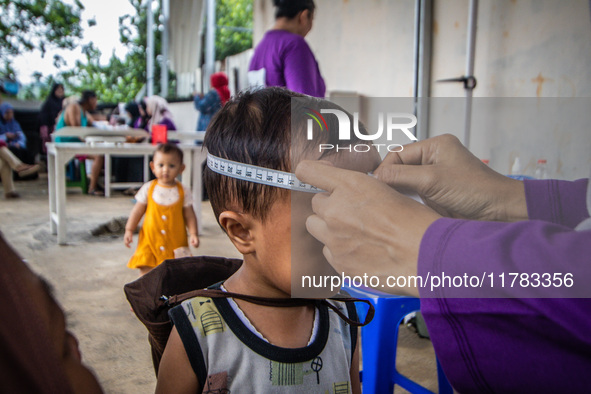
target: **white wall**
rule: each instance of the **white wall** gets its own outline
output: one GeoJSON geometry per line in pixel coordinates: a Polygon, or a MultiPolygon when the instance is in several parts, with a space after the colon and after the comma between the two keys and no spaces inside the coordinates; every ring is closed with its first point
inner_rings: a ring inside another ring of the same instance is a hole
{"type": "MultiPolygon", "coordinates": [[[[591,97],[591,15],[588,0],[480,0],[475,65],[476,86],[470,149],[479,157],[489,159],[491,167],[506,174],[514,157],[519,157],[527,172],[533,175],[533,166],[538,158],[547,158],[551,176],[569,179],[587,176],[591,167],[591,122],[587,122],[586,97],[591,97]],[[516,114],[508,104],[478,101],[484,97],[530,97],[520,105],[528,107],[527,114],[516,114]],[[570,119],[567,127],[559,121],[550,121],[542,124],[526,121],[551,113],[558,119],[564,119],[567,111],[570,119]],[[578,100],[555,103],[560,112],[550,112],[552,105],[537,98],[572,97],[578,100]]],[[[408,97],[412,95],[414,26],[414,0],[316,0],[317,9],[313,30],[306,38],[316,56],[327,85],[327,95],[345,91],[372,97],[408,97]]],[[[430,89],[432,97],[457,97],[456,101],[440,102],[433,106],[429,121],[429,136],[450,132],[462,137],[463,132],[463,98],[465,93],[462,85],[437,83],[437,79],[463,76],[465,71],[468,8],[469,0],[434,0],[433,21],[433,46],[430,89]]],[[[273,23],[273,9],[271,0],[255,0],[254,15],[254,37],[255,45],[273,23]]],[[[367,128],[374,129],[370,121],[367,128]]]]}
{"type": "Polygon", "coordinates": [[[178,131],[185,132],[192,132],[196,130],[198,116],[199,112],[195,108],[193,102],[183,102],[169,103],[169,108],[173,116],[173,119],[178,131]]]}
{"type": "MultiPolygon", "coordinates": [[[[478,13],[475,69],[478,85],[473,93],[478,97],[591,97],[591,14],[588,0],[480,0],[478,13]]],[[[433,80],[463,75],[465,70],[466,36],[469,0],[434,1],[434,24],[432,76],[433,80]]],[[[432,83],[431,88],[432,96],[444,97],[463,96],[463,90],[460,84],[450,84],[432,83]]]]}
{"type": "MultiPolygon", "coordinates": [[[[591,16],[588,0],[480,0],[475,63],[475,75],[478,81],[472,114],[471,151],[482,159],[489,159],[492,169],[508,174],[515,158],[519,157],[525,175],[533,175],[537,159],[547,159],[550,177],[572,179],[589,176],[591,165],[591,119],[588,111],[591,94],[591,16]]],[[[432,80],[464,75],[465,66],[468,7],[468,0],[435,1],[433,45],[432,80]]],[[[430,136],[450,132],[461,138],[463,134],[462,120],[463,116],[463,99],[436,101],[431,107],[430,136]]],[[[431,94],[436,97],[464,97],[461,84],[431,83],[431,94]]]]}
{"type": "MultiPolygon", "coordinates": [[[[313,28],[306,38],[316,57],[327,88],[327,96],[333,91],[351,91],[370,96],[412,96],[414,0],[316,0],[316,9],[313,28]]],[[[258,43],[267,29],[274,24],[274,9],[270,0],[255,0],[254,15],[254,44],[258,43]]]]}

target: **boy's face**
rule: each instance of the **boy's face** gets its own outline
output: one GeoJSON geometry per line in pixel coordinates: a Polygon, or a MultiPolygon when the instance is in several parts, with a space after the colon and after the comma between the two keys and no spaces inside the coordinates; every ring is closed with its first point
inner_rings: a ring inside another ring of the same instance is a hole
{"type": "Polygon", "coordinates": [[[156,152],[150,165],[152,171],[160,183],[167,186],[171,186],[176,184],[176,177],[181,174],[185,167],[178,155],[174,153],[168,153],[156,152]]]}
{"type": "Polygon", "coordinates": [[[267,219],[263,222],[257,220],[258,234],[256,241],[256,249],[257,259],[263,264],[260,268],[260,274],[264,281],[268,281],[271,286],[276,288],[285,294],[291,294],[291,232],[292,228],[291,221],[291,199],[288,193],[287,197],[276,201],[271,207],[267,219]]]}
{"type": "MultiPolygon", "coordinates": [[[[301,288],[301,275],[336,275],[336,272],[323,256],[323,245],[308,233],[305,223],[308,217],[313,214],[311,203],[314,194],[302,192],[290,192],[286,198],[279,199],[272,205],[265,221],[256,221],[255,231],[256,243],[256,256],[261,265],[258,269],[258,278],[286,294],[300,298],[326,298],[333,295],[328,288],[301,288]]],[[[381,160],[377,151],[361,153],[342,153],[332,156],[330,161],[337,167],[368,173],[376,169],[381,160]]]]}

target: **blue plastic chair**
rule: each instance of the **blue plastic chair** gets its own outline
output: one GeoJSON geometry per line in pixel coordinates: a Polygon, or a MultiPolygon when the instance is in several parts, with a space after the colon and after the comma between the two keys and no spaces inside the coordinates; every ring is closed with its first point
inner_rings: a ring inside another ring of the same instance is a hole
{"type": "MultiPolygon", "coordinates": [[[[351,296],[369,300],[375,308],[375,315],[371,323],[361,328],[362,352],[362,364],[361,379],[364,393],[393,393],[396,384],[410,392],[420,394],[432,392],[398,372],[396,368],[396,360],[398,336],[398,330],[401,322],[406,315],[420,309],[420,299],[412,297],[397,297],[389,296],[380,298],[373,294],[358,288],[344,288],[351,296]]],[[[453,391],[437,359],[437,366],[439,393],[446,394],[451,394],[453,391]]],[[[362,322],[367,312],[367,305],[357,303],[357,311],[362,322]]]]}

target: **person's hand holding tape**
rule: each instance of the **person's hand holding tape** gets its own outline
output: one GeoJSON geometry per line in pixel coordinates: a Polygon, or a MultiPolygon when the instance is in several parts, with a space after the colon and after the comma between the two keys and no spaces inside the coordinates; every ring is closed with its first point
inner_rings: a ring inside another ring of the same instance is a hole
{"type": "Polygon", "coordinates": [[[447,134],[404,146],[404,151],[388,154],[378,168],[374,171],[374,175],[380,180],[399,190],[409,190],[419,195],[425,203],[443,216],[475,220],[509,221],[526,220],[527,214],[523,182],[506,177],[492,170],[466,149],[455,136],[447,134]]]}
{"type": "MultiPolygon", "coordinates": [[[[296,175],[299,180],[312,184],[328,192],[314,195],[312,202],[314,214],[307,219],[306,226],[310,234],[325,245],[323,252],[329,263],[338,271],[351,276],[364,274],[378,276],[381,283],[386,283],[386,278],[391,275],[416,275],[419,246],[423,235],[431,223],[441,216],[431,209],[397,192],[385,184],[365,174],[334,167],[331,163],[320,161],[303,161],[297,166],[296,175]]],[[[385,287],[381,289],[418,296],[417,288],[399,289],[389,289],[385,287]]]]}
{"type": "MultiPolygon", "coordinates": [[[[402,152],[390,153],[373,173],[376,179],[361,173],[333,167],[329,162],[302,161],[296,170],[296,176],[302,181],[328,191],[315,196],[312,201],[312,207],[315,214],[309,217],[306,224],[309,232],[325,246],[323,251],[328,261],[338,271],[350,275],[376,275],[383,281],[388,275],[416,275],[420,243],[428,227],[441,216],[480,220],[514,221],[528,219],[523,183],[503,176],[490,169],[464,147],[457,138],[450,135],[444,135],[405,146],[402,152]],[[428,206],[421,205],[393,189],[417,193],[428,206]]],[[[406,289],[407,294],[418,295],[417,289],[406,289]]]]}

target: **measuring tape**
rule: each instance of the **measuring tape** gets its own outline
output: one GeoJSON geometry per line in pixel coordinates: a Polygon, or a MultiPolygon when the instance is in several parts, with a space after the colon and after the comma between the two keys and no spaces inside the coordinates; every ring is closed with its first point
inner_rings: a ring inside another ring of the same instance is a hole
{"type": "Polygon", "coordinates": [[[220,158],[209,153],[207,155],[207,166],[213,171],[219,174],[246,181],[287,189],[294,191],[299,191],[311,193],[319,193],[325,191],[312,185],[299,181],[293,173],[270,169],[253,165],[242,163],[220,158]]]}

